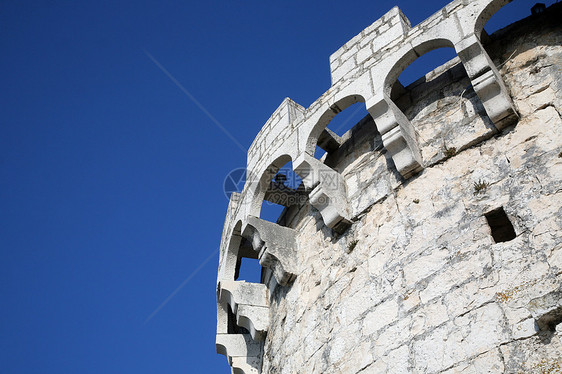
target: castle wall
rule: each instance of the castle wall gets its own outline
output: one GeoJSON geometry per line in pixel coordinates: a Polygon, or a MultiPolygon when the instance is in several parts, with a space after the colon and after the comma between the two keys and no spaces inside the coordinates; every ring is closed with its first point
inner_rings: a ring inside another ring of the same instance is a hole
{"type": "MultiPolygon", "coordinates": [[[[276,226],[270,226],[251,215],[260,209],[254,203],[243,205],[247,195],[263,199],[263,186],[246,189],[231,201],[222,240],[217,291],[218,309],[217,346],[227,355],[235,373],[478,373],[562,373],[562,193],[560,180],[562,176],[562,30],[557,23],[561,14],[559,5],[542,17],[522,21],[494,35],[486,47],[519,117],[507,124],[492,118],[466,62],[458,57],[404,89],[394,91],[390,97],[413,135],[423,169],[402,173],[374,111],[339,140],[339,147],[327,153],[321,164],[343,180],[347,224],[342,230],[326,225],[329,206],[316,207],[309,200],[286,208],[276,226]],[[258,292],[233,279],[232,271],[241,255],[258,257],[265,268],[258,292]],[[248,223],[238,217],[251,214],[248,223]]],[[[298,123],[310,117],[309,110],[286,101],[263,129],[250,152],[268,152],[268,143],[299,129],[298,123]]],[[[373,45],[373,30],[409,25],[397,7],[331,56],[334,80],[354,72],[341,72],[347,58],[359,59],[359,45],[373,45]]],[[[422,23],[424,29],[448,13],[444,10],[422,23]]],[[[249,167],[263,163],[262,170],[271,162],[249,157],[249,167]]],[[[311,197],[325,181],[319,181],[307,190],[311,197]]],[[[257,178],[269,182],[275,170],[257,178]]],[[[462,4],[455,1],[445,8],[453,11],[462,4]]],[[[302,157],[295,153],[290,159],[302,157]]]]}

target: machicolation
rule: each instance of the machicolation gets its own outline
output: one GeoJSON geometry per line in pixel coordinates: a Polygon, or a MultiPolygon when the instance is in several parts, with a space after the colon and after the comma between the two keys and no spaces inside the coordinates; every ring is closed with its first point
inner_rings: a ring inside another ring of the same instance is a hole
{"type": "Polygon", "coordinates": [[[247,181],[242,192],[231,195],[221,240],[217,288],[217,352],[226,356],[234,373],[562,373],[562,114],[562,5],[556,4],[489,36],[482,30],[488,20],[507,0],[455,0],[414,28],[397,6],[348,42],[330,57],[332,86],[306,109],[287,97],[257,135],[248,152],[247,181]],[[458,56],[405,88],[397,80],[402,71],[421,55],[441,47],[452,47],[458,56]],[[332,118],[355,103],[362,103],[369,114],[341,137],[326,127],[332,118]],[[237,280],[242,258],[257,259],[262,268],[260,284],[237,280]],[[286,207],[275,223],[259,217],[265,200],[286,207]],[[302,184],[292,186],[279,171],[289,162],[302,184]],[[326,152],[321,158],[314,157],[318,146],[326,152]]]}

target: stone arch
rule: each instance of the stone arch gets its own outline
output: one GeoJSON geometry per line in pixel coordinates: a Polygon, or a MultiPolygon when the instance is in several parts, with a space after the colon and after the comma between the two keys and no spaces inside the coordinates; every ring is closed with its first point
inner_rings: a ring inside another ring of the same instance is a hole
{"type": "Polygon", "coordinates": [[[273,187],[272,180],[279,170],[288,163],[293,161],[293,158],[287,154],[283,154],[273,159],[268,166],[255,173],[249,172],[251,175],[252,191],[250,191],[250,204],[249,215],[257,217],[260,217],[260,215],[264,200],[273,187]]]}
{"type": "Polygon", "coordinates": [[[481,34],[486,24],[493,15],[504,6],[513,0],[489,0],[483,8],[478,11],[478,13],[474,19],[474,23],[473,30],[474,34],[480,39],[481,34]]]}
{"type": "Polygon", "coordinates": [[[410,43],[403,43],[404,47],[392,55],[385,61],[373,69],[372,74],[375,93],[367,102],[367,109],[375,121],[378,130],[381,135],[384,146],[391,156],[397,170],[403,178],[409,178],[423,169],[423,162],[415,131],[404,114],[392,100],[391,95],[392,87],[400,75],[410,64],[423,55],[435,49],[446,47],[455,47],[454,43],[446,37],[439,35],[435,37],[415,39],[410,43]]]}
{"type": "Polygon", "coordinates": [[[338,136],[325,130],[330,122],[337,114],[356,103],[365,103],[368,94],[360,86],[370,87],[370,82],[366,81],[367,73],[346,87],[333,94],[333,97],[329,98],[332,92],[328,91],[327,98],[323,98],[324,102],[309,118],[311,126],[307,129],[304,137],[305,141],[303,149],[294,161],[294,170],[301,177],[304,186],[309,193],[309,201],[320,213],[325,224],[336,232],[343,233],[351,224],[351,219],[349,205],[347,199],[346,184],[344,178],[336,171],[314,157],[316,147],[321,136],[330,137],[335,149],[339,147],[341,140],[338,136]],[[356,93],[363,90],[363,94],[356,93]]]}
{"type": "Polygon", "coordinates": [[[426,54],[434,50],[441,48],[455,48],[454,43],[448,39],[444,38],[436,38],[421,42],[402,52],[402,54],[397,58],[392,66],[386,72],[381,75],[384,77],[383,84],[383,93],[390,98],[392,87],[402,72],[417,59],[426,54]]]}
{"type": "MultiPolygon", "coordinates": [[[[251,304],[254,300],[250,297],[241,299],[237,296],[241,292],[236,293],[237,298],[225,297],[225,294],[232,296],[232,289],[243,288],[242,292],[249,287],[261,287],[262,294],[266,293],[265,285],[259,284],[251,284],[235,281],[240,258],[246,254],[242,244],[244,240],[242,236],[243,220],[237,220],[230,231],[227,244],[221,260],[217,286],[217,331],[215,343],[217,353],[225,355],[233,368],[242,368],[250,373],[260,369],[263,346],[263,342],[255,338],[262,338],[265,333],[264,320],[268,308],[259,306],[256,318],[256,312],[251,304]],[[252,327],[253,331],[248,331],[247,327],[252,327]]],[[[263,296],[257,301],[263,303],[263,296]]]]}
{"type": "MultiPolygon", "coordinates": [[[[446,148],[450,145],[441,137],[443,144],[431,143],[429,147],[426,139],[434,140],[434,136],[427,136],[427,132],[433,134],[428,126],[420,128],[420,124],[413,122],[415,117],[411,115],[414,108],[419,107],[420,103],[424,103],[424,108],[431,107],[430,102],[426,103],[427,97],[420,97],[420,86],[433,84],[440,81],[430,77],[436,69],[442,69],[447,66],[446,70],[436,73],[437,76],[447,72],[450,66],[459,66],[455,70],[459,76],[463,76],[468,79],[463,67],[459,60],[458,55],[453,42],[447,38],[438,37],[413,43],[407,49],[402,51],[392,63],[386,74],[382,75],[383,81],[382,86],[383,96],[387,104],[394,114],[403,135],[412,152],[420,152],[417,156],[420,164],[425,165],[434,163],[436,159],[440,159],[449,152],[453,152],[456,148],[446,148]],[[440,55],[436,51],[448,52],[446,56],[440,56],[439,60],[433,61],[431,66],[426,66],[424,71],[420,71],[412,85],[404,84],[401,74],[419,59],[440,55]]],[[[379,121],[384,132],[384,121],[379,121]]],[[[453,77],[445,75],[447,80],[453,77]]],[[[437,109],[435,113],[442,113],[437,109]]],[[[461,100],[463,92],[460,97],[457,101],[461,100]]],[[[395,161],[399,161],[398,156],[395,161]]],[[[444,98],[440,95],[439,99],[444,98]]]]}
{"type": "Polygon", "coordinates": [[[313,156],[315,148],[322,133],[327,127],[330,122],[335,116],[355,103],[365,103],[365,99],[363,95],[359,94],[348,94],[336,100],[333,104],[329,105],[323,109],[323,112],[313,126],[308,135],[307,139],[305,152],[313,156]]]}
{"type": "Polygon", "coordinates": [[[231,231],[228,243],[221,266],[221,271],[219,275],[219,281],[232,281],[237,280],[242,257],[256,258],[256,256],[243,245],[245,240],[243,237],[241,232],[243,224],[241,220],[238,220],[231,231]]]}

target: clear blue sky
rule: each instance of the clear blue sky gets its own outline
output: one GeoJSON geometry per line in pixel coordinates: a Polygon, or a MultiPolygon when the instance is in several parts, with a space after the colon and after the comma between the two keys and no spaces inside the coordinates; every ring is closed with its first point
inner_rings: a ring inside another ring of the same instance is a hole
{"type": "MultiPolygon", "coordinates": [[[[444,6],[448,1],[221,1],[0,1],[0,297],[0,373],[229,373],[226,358],[215,353],[215,282],[219,243],[227,202],[221,187],[228,171],[245,165],[246,154],[147,56],[147,51],[178,81],[246,148],[270,115],[287,95],[307,107],[330,86],[329,55],[392,7],[398,4],[414,25],[444,6]],[[211,255],[211,260],[154,315],[160,305],[211,255]]],[[[520,16],[528,14],[532,2],[517,1],[508,6],[520,16]]]]}

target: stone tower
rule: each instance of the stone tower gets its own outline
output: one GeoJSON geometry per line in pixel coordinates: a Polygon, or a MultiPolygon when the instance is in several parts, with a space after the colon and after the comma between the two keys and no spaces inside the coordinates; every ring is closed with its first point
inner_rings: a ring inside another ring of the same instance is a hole
{"type": "Polygon", "coordinates": [[[562,7],[558,5],[489,36],[482,30],[487,21],[507,0],[455,0],[414,28],[398,8],[394,8],[330,56],[332,86],[307,109],[286,98],[257,135],[248,153],[248,179],[242,192],[231,196],[221,241],[217,288],[217,352],[226,356],[233,373],[548,373],[562,373],[562,125],[561,114],[562,92],[562,7]],[[440,47],[454,47],[457,57],[404,88],[397,79],[401,72],[421,55],[440,47]],[[341,137],[326,128],[338,112],[358,102],[363,103],[369,115],[341,137]],[[261,283],[236,281],[242,257],[258,259],[262,268],[261,283]],[[259,218],[264,199],[286,206],[276,223],[259,218]],[[275,175],[289,161],[303,184],[294,190],[275,175]],[[327,152],[320,160],[314,157],[317,145],[327,152]]]}

